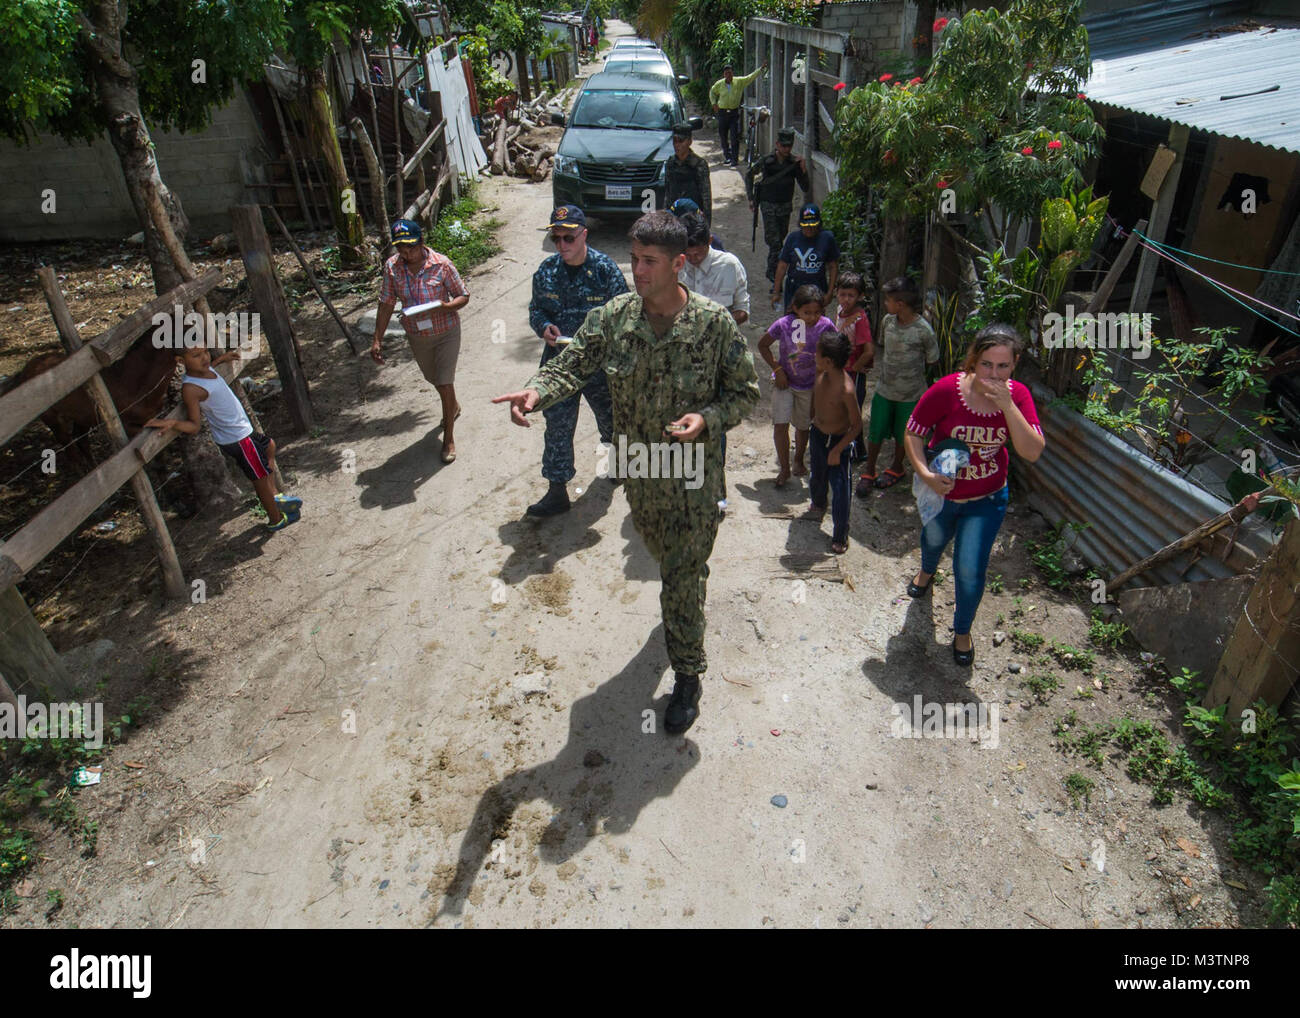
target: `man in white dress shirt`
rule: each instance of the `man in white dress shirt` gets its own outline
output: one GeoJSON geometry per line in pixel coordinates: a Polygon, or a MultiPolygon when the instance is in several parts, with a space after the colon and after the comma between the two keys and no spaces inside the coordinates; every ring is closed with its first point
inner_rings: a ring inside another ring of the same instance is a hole
{"type": "MultiPolygon", "coordinates": [[[[687,230],[686,262],[678,274],[679,282],[690,290],[716,302],[728,310],[739,325],[749,318],[750,300],[747,285],[747,276],[741,261],[733,254],[712,248],[710,227],[701,212],[687,212],[679,218],[687,230]]],[[[728,509],[724,481],[723,497],[718,504],[724,515],[728,509]]],[[[721,439],[722,460],[725,468],[726,446],[725,431],[721,439]]]]}

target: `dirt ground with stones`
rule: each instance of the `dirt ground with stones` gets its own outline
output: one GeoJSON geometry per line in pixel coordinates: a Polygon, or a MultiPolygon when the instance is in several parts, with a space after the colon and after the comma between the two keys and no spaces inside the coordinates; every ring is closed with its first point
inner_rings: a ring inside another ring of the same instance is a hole
{"type": "MultiPolygon", "coordinates": [[[[541,344],[526,326],[531,274],[543,255],[551,185],[490,179],[480,192],[502,220],[503,253],[471,273],[457,386],[463,406],[454,465],[441,465],[439,405],[400,340],[389,341],[387,367],[352,355],[313,301],[298,316],[319,427],[312,436],[290,436],[274,398],[262,404],[292,488],[306,500],[301,524],[272,537],[246,511],[175,521],[186,577],[206,580],[206,604],[164,605],[144,537],[93,548],[84,575],[95,576],[68,619],[42,617],[60,651],[108,638],[115,646],[93,666],[112,706],[146,694],[156,707],[107,757],[102,784],[75,793],[99,827],[98,854],[83,859],[65,835],[47,832],[33,881],[38,892],[3,923],[43,926],[44,888],[63,888],[67,904],[52,922],[64,926],[393,926],[1166,927],[1258,925],[1259,880],[1232,862],[1223,825],[1181,799],[1161,809],[1111,761],[1099,773],[1057,752],[1051,727],[1071,707],[1086,722],[1128,713],[1157,720],[1177,739],[1173,696],[1144,677],[1133,657],[1101,653],[1091,675],[1059,669],[1065,686],[1041,705],[1006,666],[1029,661],[1008,642],[992,646],[993,629],[1026,629],[1077,647],[1088,646],[1085,606],[1042,585],[1025,547],[1047,529],[1015,495],[990,568],[1004,583],[979,609],[974,671],[957,669],[950,656],[951,582],[917,603],[902,593],[919,560],[916,509],[906,484],[854,503],[849,553],[829,555],[829,528],[801,520],[807,481],[777,491],[766,397],[729,440],[730,507],[712,556],[702,717],[684,739],[644,731],[647,710],[660,722],[672,682],[660,627],[657,570],[631,525],[623,492],[595,479],[597,435],[589,409],[580,413],[573,511],[541,523],[522,518],[541,491],[542,428],[517,429],[490,397],[519,388],[535,368],[541,344]],[[994,739],[894,738],[895,704],[928,701],[998,705],[1001,722],[994,739]],[[1097,779],[1090,803],[1073,807],[1061,779],[1077,769],[1097,779]]],[[[750,220],[739,172],[721,166],[716,136],[706,131],[695,145],[714,167],[715,227],[755,281],[751,348],[776,314],[764,302],[761,254],[744,246],[750,220]]],[[[590,241],[629,270],[626,222],[593,220],[590,241]]]]}

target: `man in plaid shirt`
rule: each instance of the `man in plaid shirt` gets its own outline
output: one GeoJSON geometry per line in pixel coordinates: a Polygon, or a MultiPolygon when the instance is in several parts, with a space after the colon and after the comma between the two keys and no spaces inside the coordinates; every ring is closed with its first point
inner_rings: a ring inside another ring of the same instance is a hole
{"type": "Polygon", "coordinates": [[[435,386],[442,401],[443,439],[442,462],[451,464],[456,458],[453,425],[460,412],[453,385],[460,343],[459,309],[468,303],[469,295],[455,267],[449,259],[424,245],[420,226],[412,220],[400,219],[392,225],[392,242],[397,251],[385,263],[371,356],[379,365],[384,363],[380,346],[396,302],[400,300],[404,311],[402,321],[414,357],[425,379],[435,386]],[[439,306],[410,315],[410,309],[440,301],[439,306]]]}

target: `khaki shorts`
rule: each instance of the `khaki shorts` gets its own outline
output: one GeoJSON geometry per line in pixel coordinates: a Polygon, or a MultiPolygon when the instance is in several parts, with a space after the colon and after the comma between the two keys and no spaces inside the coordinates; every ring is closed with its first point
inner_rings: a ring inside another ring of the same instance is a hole
{"type": "Polygon", "coordinates": [[[458,323],[445,333],[426,336],[411,333],[407,336],[413,356],[425,379],[435,386],[453,384],[461,339],[460,327],[458,323]]]}
{"type": "Polygon", "coordinates": [[[783,389],[773,386],[771,392],[772,400],[771,409],[773,425],[793,424],[797,431],[809,431],[811,419],[812,390],[796,390],[790,387],[783,389]]]}

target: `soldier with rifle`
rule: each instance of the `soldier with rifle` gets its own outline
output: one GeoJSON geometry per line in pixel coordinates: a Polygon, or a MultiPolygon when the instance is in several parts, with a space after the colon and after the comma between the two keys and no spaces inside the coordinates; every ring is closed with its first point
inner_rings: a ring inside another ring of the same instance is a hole
{"type": "Polygon", "coordinates": [[[778,131],[776,150],[751,166],[745,178],[747,195],[753,215],[752,247],[756,242],[758,218],[762,212],[765,243],[768,247],[766,275],[769,281],[774,281],[779,256],[789,229],[789,223],[792,212],[794,186],[797,181],[804,193],[806,202],[812,200],[812,184],[804,159],[792,157],[794,131],[791,127],[778,131]]]}

